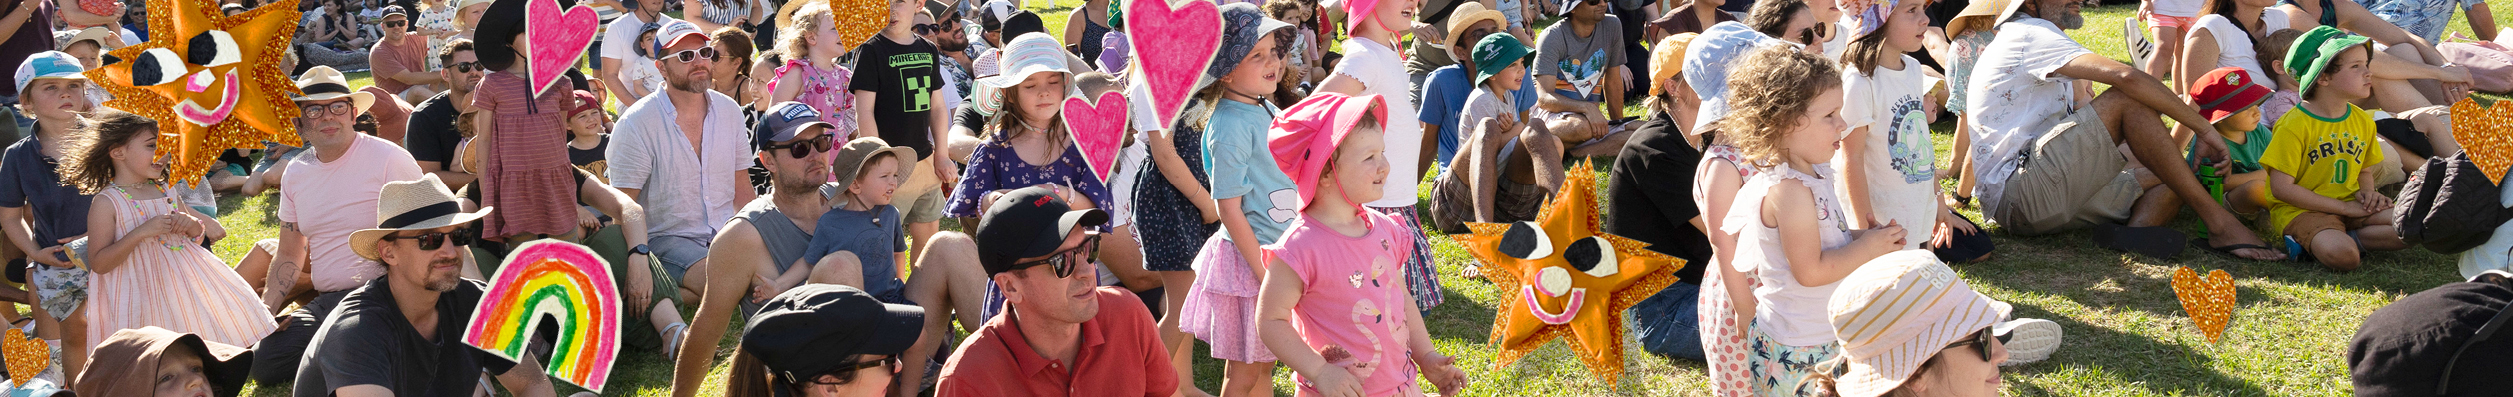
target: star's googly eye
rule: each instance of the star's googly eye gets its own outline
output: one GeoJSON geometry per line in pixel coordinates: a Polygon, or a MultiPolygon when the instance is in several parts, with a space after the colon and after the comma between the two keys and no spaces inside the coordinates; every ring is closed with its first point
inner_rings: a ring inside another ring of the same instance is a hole
{"type": "Polygon", "coordinates": [[[235,41],[229,33],[221,30],[207,30],[189,39],[185,60],[197,65],[214,67],[240,62],[241,51],[235,41]]]}
{"type": "Polygon", "coordinates": [[[134,86],[152,86],[176,82],[189,73],[189,67],[173,51],[161,48],[147,50],[139,54],[131,68],[131,81],[134,86]]]}
{"type": "Polygon", "coordinates": [[[1542,259],[1553,255],[1554,249],[1549,238],[1542,228],[1531,222],[1519,222],[1510,225],[1509,229],[1503,234],[1499,247],[1502,253],[1511,257],[1526,260],[1533,260],[1542,259]]]}
{"type": "Polygon", "coordinates": [[[1573,242],[1563,252],[1564,260],[1574,267],[1592,276],[1599,277],[1612,277],[1619,272],[1619,263],[1611,243],[1599,237],[1588,237],[1573,242]]]}

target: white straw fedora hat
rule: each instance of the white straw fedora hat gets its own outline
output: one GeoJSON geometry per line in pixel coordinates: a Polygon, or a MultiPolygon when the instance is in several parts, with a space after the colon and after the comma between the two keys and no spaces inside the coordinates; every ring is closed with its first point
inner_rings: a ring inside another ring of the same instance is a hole
{"type": "Polygon", "coordinates": [[[454,195],[434,174],[425,174],[421,179],[386,183],[380,191],[377,206],[377,228],[358,230],[350,235],[351,246],[361,257],[372,260],[379,260],[375,243],[384,236],[399,231],[428,230],[474,222],[484,217],[492,211],[493,207],[484,207],[475,212],[463,213],[454,195]]]}

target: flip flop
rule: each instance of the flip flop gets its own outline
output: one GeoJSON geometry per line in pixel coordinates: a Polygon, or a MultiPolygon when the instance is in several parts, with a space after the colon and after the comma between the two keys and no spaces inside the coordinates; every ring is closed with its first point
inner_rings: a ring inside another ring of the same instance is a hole
{"type": "MultiPolygon", "coordinates": [[[[2211,246],[2204,237],[2190,239],[2190,245],[2220,254],[2230,259],[2245,260],[2253,260],[2253,259],[2241,256],[2236,251],[2247,249],[2259,249],[2285,253],[2286,251],[2258,244],[2237,244],[2222,246],[2211,246]]],[[[2289,258],[2294,257],[2290,254],[2289,258]]]]}
{"type": "Polygon", "coordinates": [[[2102,224],[2095,227],[2093,239],[2098,246],[2109,249],[2134,253],[2160,259],[2168,259],[2181,253],[2188,237],[2181,232],[2165,227],[2131,227],[2115,224],[2102,224]]]}

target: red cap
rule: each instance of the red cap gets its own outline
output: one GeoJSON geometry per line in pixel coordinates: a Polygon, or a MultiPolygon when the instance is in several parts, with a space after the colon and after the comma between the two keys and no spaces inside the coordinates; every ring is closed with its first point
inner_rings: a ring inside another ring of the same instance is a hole
{"type": "Polygon", "coordinates": [[[2199,105],[2202,114],[2212,122],[2222,121],[2226,117],[2262,103],[2273,93],[2270,89],[2255,83],[2256,77],[2240,67],[2221,67],[2213,70],[2196,80],[2188,93],[2193,102],[2199,105]]]}
{"type": "Polygon", "coordinates": [[[585,111],[594,111],[599,110],[602,103],[601,99],[592,94],[591,92],[583,90],[576,90],[572,93],[575,100],[575,106],[567,111],[567,117],[571,118],[585,111]]]}

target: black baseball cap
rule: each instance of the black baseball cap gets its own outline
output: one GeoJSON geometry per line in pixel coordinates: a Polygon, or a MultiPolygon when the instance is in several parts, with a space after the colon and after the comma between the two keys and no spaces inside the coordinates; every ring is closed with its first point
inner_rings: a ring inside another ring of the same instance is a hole
{"type": "Polygon", "coordinates": [[[2513,377],[2503,376],[2513,372],[2513,332],[2497,331],[2482,337],[2482,330],[2504,327],[2506,307],[2513,299],[2513,282],[2492,271],[2475,281],[2449,284],[2410,295],[2370,314],[2352,340],[2347,358],[2356,396],[2494,395],[2513,389],[2513,377]]]}
{"type": "Polygon", "coordinates": [[[1000,35],[1008,42],[1012,38],[1028,33],[1044,33],[1045,29],[1042,20],[1037,14],[1024,10],[1020,10],[1005,18],[1000,27],[1000,35]]]}
{"type": "Polygon", "coordinates": [[[1023,258],[1039,257],[1054,253],[1073,230],[1079,227],[1095,227],[1106,223],[1109,218],[1106,212],[1097,209],[1073,210],[1048,189],[1032,186],[1012,191],[996,199],[982,218],[972,237],[976,241],[980,261],[988,275],[1010,271],[1015,263],[1023,258]]]}
{"type": "Polygon", "coordinates": [[[741,348],[767,366],[774,377],[797,383],[852,363],[851,357],[858,355],[899,355],[918,340],[923,328],[924,311],[916,306],[884,303],[856,287],[831,284],[805,284],[770,299],[751,317],[744,330],[741,348]]]}

